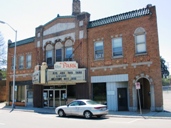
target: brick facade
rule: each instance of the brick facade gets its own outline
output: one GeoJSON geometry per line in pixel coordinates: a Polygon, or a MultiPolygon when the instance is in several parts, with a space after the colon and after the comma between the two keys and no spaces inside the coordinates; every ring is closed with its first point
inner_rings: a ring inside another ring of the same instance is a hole
{"type": "Polygon", "coordinates": [[[149,79],[150,86],[154,86],[155,96],[155,105],[153,105],[157,107],[152,109],[162,108],[163,102],[162,95],[161,72],[160,65],[159,44],[158,39],[157,26],[155,6],[150,7],[151,14],[146,16],[139,17],[118,22],[95,27],[88,29],[88,45],[89,53],[88,51],[89,60],[88,64],[90,69],[89,75],[89,79],[93,76],[105,76],[109,75],[128,74],[128,75],[129,103],[130,110],[133,109],[133,89],[135,85],[135,82],[141,78],[145,78],[149,79]],[[135,42],[134,31],[139,27],[145,28],[146,34],[146,43],[147,53],[143,54],[137,55],[135,49],[135,42]],[[119,58],[112,58],[112,44],[111,39],[118,37],[122,37],[123,56],[119,58]],[[99,41],[97,40],[102,40],[104,44],[104,59],[100,60],[94,60],[94,42],[99,41]],[[121,67],[115,68],[109,68],[114,65],[121,67]],[[139,64],[141,65],[133,66],[135,64],[139,64]],[[152,62],[152,64],[148,65],[149,62],[152,62]],[[95,69],[101,67],[101,68],[96,70],[95,69]],[[141,64],[145,62],[147,64],[141,64]],[[124,65],[128,65],[125,68],[124,65]]]}
{"type": "Polygon", "coordinates": [[[5,101],[6,101],[6,92],[5,94],[6,90],[6,81],[5,80],[1,80],[0,83],[0,102],[5,101]]]}
{"type": "MultiPolygon", "coordinates": [[[[34,71],[34,67],[36,64],[36,52],[35,48],[34,43],[33,41],[29,42],[28,43],[26,38],[25,40],[19,41],[17,42],[16,53],[16,74],[15,85],[32,86],[29,81],[33,80],[32,79],[32,74],[34,71]],[[32,59],[31,62],[31,68],[27,69],[26,66],[26,55],[27,55],[30,54],[32,59]],[[22,56],[20,55],[24,56],[24,65],[23,69],[19,69],[19,56],[22,56]],[[27,43],[23,45],[24,44],[20,45],[23,41],[26,41],[27,43]],[[26,84],[29,83],[28,85],[26,84]]],[[[10,89],[10,86],[12,89],[13,83],[13,77],[12,60],[14,53],[14,47],[10,45],[12,45],[13,44],[9,44],[8,53],[8,58],[7,75],[7,79],[6,83],[7,87],[6,90],[7,98],[7,102],[11,101],[12,99],[11,95],[12,93],[10,89]]],[[[17,95],[16,93],[15,91],[15,95],[17,95]]]]}
{"type": "MultiPolygon", "coordinates": [[[[137,91],[135,87],[135,82],[140,82],[142,88],[140,91],[141,99],[144,109],[149,109],[152,111],[161,111],[163,106],[161,78],[160,59],[157,26],[157,22],[155,6],[148,6],[148,7],[139,11],[134,11],[90,22],[90,14],[86,12],[81,13],[70,16],[58,16],[44,25],[42,25],[36,28],[35,36],[31,42],[27,39],[16,43],[21,45],[17,45],[17,59],[20,55],[24,55],[24,61],[26,54],[32,54],[32,65],[31,69],[21,69],[23,70],[16,69],[16,79],[17,83],[23,85],[23,82],[32,81],[31,75],[34,71],[34,66],[39,65],[46,61],[46,53],[49,49],[52,50],[53,62],[54,65],[56,54],[56,49],[59,45],[64,52],[67,45],[72,46],[73,50],[73,56],[72,60],[77,62],[79,68],[86,68],[86,83],[76,83],[75,88],[75,98],[93,98],[94,96],[93,91],[95,84],[99,86],[105,86],[106,90],[106,102],[108,103],[109,109],[114,111],[121,110],[123,106],[119,106],[121,97],[119,93],[122,89],[126,89],[127,96],[125,108],[131,111],[135,111],[139,109],[137,94],[137,91]],[[146,52],[142,54],[136,54],[135,31],[139,28],[145,31],[145,46],[146,52]],[[119,57],[112,57],[112,39],[118,37],[122,38],[122,48],[123,54],[119,57]],[[94,46],[96,41],[102,41],[103,45],[104,57],[101,59],[95,59],[95,50],[94,46]]],[[[33,106],[38,107],[43,107],[43,92],[48,86],[51,90],[65,85],[54,85],[52,86],[44,84],[45,85],[35,85],[29,90],[33,90],[33,106]]],[[[10,47],[9,43],[8,56],[7,85],[7,101],[10,101],[10,82],[12,85],[12,78],[13,70],[11,69],[13,50],[14,47],[10,47]]],[[[29,84],[25,87],[28,89],[33,84],[29,84]]],[[[54,69],[52,65],[47,68],[54,69]]],[[[65,53],[62,61],[65,61],[65,53]]],[[[18,64],[18,58],[17,60],[17,66],[18,64]]]]}

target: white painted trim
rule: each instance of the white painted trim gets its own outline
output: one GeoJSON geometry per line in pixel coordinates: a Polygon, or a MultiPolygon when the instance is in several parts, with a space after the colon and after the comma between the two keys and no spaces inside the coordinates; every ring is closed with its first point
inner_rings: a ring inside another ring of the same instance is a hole
{"type": "Polygon", "coordinates": [[[91,76],[91,83],[95,83],[108,82],[119,82],[128,81],[128,74],[122,74],[118,75],[113,75],[99,76],[91,76]]]}
{"type": "Polygon", "coordinates": [[[49,42],[55,43],[55,40],[61,39],[61,41],[65,41],[65,38],[70,37],[71,37],[71,38],[75,43],[75,32],[71,33],[69,33],[64,35],[58,36],[52,38],[44,39],[43,41],[43,45],[42,49],[48,41],[49,42]]]}
{"type": "Polygon", "coordinates": [[[123,66],[124,70],[128,65],[129,64],[123,64],[121,65],[106,66],[98,67],[89,68],[93,71],[94,70],[104,69],[108,69],[108,67],[111,71],[113,67],[114,68],[122,68],[123,66]]]}
{"type": "Polygon", "coordinates": [[[135,69],[136,67],[137,66],[144,65],[148,65],[150,68],[150,66],[152,63],[152,61],[148,61],[150,62],[143,62],[137,63],[133,63],[130,65],[134,67],[135,69]]]}

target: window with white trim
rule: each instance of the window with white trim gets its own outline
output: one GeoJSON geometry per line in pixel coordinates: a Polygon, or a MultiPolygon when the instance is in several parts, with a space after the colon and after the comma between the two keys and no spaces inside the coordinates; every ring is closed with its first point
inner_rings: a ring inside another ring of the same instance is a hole
{"type": "Polygon", "coordinates": [[[63,60],[63,44],[61,42],[57,42],[55,45],[55,58],[56,62],[64,61],[63,60]]]}
{"type": "Polygon", "coordinates": [[[62,49],[56,49],[56,62],[62,61],[62,49]]]}
{"type": "Polygon", "coordinates": [[[134,33],[135,39],[136,54],[142,54],[147,52],[146,47],[146,33],[144,28],[140,27],[136,29],[134,33]]]}
{"type": "Polygon", "coordinates": [[[65,60],[72,60],[73,54],[73,48],[71,47],[66,47],[65,50],[65,60]]]}
{"type": "Polygon", "coordinates": [[[120,37],[118,38],[113,38],[112,41],[112,53],[113,57],[122,56],[123,54],[122,42],[122,38],[120,37]]]}
{"type": "Polygon", "coordinates": [[[48,66],[52,66],[53,64],[53,51],[52,50],[48,50],[47,52],[46,50],[46,61],[48,66]]]}
{"type": "Polygon", "coordinates": [[[97,41],[99,42],[95,42],[94,45],[94,49],[95,59],[103,59],[104,57],[104,52],[103,41],[97,41]]]}
{"type": "Polygon", "coordinates": [[[26,55],[26,67],[27,69],[31,68],[31,56],[32,58],[31,54],[27,54],[29,55],[26,55]]]}
{"type": "Polygon", "coordinates": [[[24,56],[23,55],[19,57],[19,69],[23,69],[24,67],[24,56]]]}

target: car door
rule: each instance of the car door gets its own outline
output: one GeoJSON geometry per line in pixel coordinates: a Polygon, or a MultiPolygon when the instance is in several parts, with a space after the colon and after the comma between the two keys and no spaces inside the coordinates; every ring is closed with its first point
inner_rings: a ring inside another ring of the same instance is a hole
{"type": "Polygon", "coordinates": [[[74,101],[70,103],[67,108],[68,115],[78,115],[78,108],[79,106],[78,101],[74,101]]]}
{"type": "Polygon", "coordinates": [[[78,114],[79,115],[83,115],[84,110],[85,112],[86,107],[86,103],[82,102],[84,101],[79,101],[79,107],[77,108],[78,114]]]}

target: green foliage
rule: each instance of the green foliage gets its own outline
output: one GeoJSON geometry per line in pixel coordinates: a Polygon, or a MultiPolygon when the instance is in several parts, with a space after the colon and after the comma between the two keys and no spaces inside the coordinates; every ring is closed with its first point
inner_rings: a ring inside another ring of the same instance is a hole
{"type": "Polygon", "coordinates": [[[163,78],[162,81],[162,85],[165,86],[170,85],[170,79],[166,78],[163,78]]]}
{"type": "Polygon", "coordinates": [[[5,79],[6,77],[6,71],[1,71],[0,69],[0,79],[5,79]]]}
{"type": "Polygon", "coordinates": [[[169,76],[170,73],[169,72],[167,65],[165,64],[166,62],[164,58],[160,57],[161,65],[161,72],[162,78],[167,78],[165,77],[169,76]]]}

